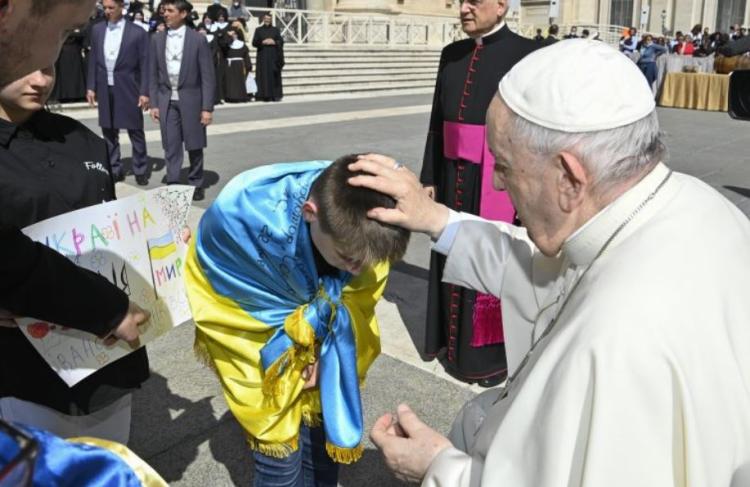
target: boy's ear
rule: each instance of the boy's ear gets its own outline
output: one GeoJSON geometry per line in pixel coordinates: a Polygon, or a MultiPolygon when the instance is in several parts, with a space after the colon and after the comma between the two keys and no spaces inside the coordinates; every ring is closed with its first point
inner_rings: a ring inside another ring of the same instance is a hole
{"type": "Polygon", "coordinates": [[[310,200],[306,200],[303,204],[302,209],[303,217],[305,221],[309,223],[317,220],[317,214],[318,210],[317,206],[314,201],[310,200]]]}

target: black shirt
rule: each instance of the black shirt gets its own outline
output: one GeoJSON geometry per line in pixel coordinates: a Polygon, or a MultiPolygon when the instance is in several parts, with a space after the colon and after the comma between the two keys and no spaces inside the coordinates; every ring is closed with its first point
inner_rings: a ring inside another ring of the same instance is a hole
{"type": "MultiPolygon", "coordinates": [[[[21,126],[0,120],[0,235],[13,237],[10,241],[18,254],[19,262],[5,263],[1,267],[24,289],[3,289],[16,297],[7,304],[12,311],[56,321],[56,315],[75,322],[69,325],[100,335],[105,334],[121,321],[127,309],[128,299],[125,294],[92,273],[71,268],[71,264],[58,258],[50,258],[48,251],[17,235],[17,229],[60,214],[114,199],[115,195],[106,148],[104,141],[81,124],[69,118],[41,111],[21,126]],[[60,310],[64,305],[61,299],[68,300],[67,313],[60,310]],[[25,270],[29,273],[27,280],[17,275],[25,270]],[[81,289],[72,288],[72,283],[83,285],[81,289]],[[34,299],[39,310],[31,310],[34,299]],[[48,303],[53,305],[53,310],[47,309],[48,303]]],[[[105,406],[148,378],[148,359],[143,348],[109,365],[71,388],[59,378],[18,329],[0,328],[0,396],[11,396],[41,404],[69,414],[86,414],[105,406]]],[[[8,301],[7,295],[3,293],[3,302],[8,301]]]]}

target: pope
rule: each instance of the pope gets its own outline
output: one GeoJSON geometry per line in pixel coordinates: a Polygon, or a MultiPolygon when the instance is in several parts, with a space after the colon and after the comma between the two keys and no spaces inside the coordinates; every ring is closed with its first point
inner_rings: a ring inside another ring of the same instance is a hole
{"type": "Polygon", "coordinates": [[[461,409],[448,438],[425,425],[405,404],[378,419],[370,435],[397,476],[429,486],[655,486],[678,485],[709,486],[747,485],[750,462],[750,302],[746,295],[750,283],[750,223],[744,214],[715,190],[696,178],[670,170],[650,89],[635,64],[602,42],[572,39],[536,51],[515,65],[501,81],[487,114],[488,144],[495,157],[494,184],[507,190],[525,228],[458,213],[432,200],[414,175],[382,156],[370,155],[349,167],[371,174],[350,178],[350,183],[390,194],[397,202],[396,209],[374,208],[368,213],[372,219],[432,235],[435,250],[447,256],[443,280],[502,298],[510,378],[506,387],[484,392],[461,409]]]}

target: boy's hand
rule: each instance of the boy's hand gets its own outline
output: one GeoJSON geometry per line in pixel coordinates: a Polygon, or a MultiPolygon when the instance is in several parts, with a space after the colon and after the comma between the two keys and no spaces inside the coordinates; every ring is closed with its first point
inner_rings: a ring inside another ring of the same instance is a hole
{"type": "Polygon", "coordinates": [[[303,369],[301,374],[302,378],[306,381],[303,387],[303,390],[307,390],[313,388],[317,386],[318,372],[318,365],[319,361],[317,359],[315,362],[307,366],[303,369]]]}

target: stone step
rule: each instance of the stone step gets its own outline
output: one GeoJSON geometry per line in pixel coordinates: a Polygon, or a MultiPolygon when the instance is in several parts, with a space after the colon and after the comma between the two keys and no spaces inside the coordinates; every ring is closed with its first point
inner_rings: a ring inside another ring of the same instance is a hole
{"type": "Polygon", "coordinates": [[[366,83],[332,83],[312,85],[303,85],[297,86],[285,84],[284,91],[284,95],[299,95],[329,93],[345,93],[364,92],[384,90],[395,90],[409,88],[421,88],[430,89],[434,88],[434,80],[410,80],[408,81],[382,81],[366,83]]]}
{"type": "Polygon", "coordinates": [[[285,44],[285,52],[297,53],[302,52],[339,53],[392,53],[397,54],[426,53],[440,53],[443,48],[427,47],[418,47],[412,48],[381,46],[374,46],[368,47],[360,45],[332,45],[328,47],[322,46],[315,46],[291,44],[285,44]]]}
{"type": "Polygon", "coordinates": [[[284,67],[284,71],[295,70],[343,70],[368,69],[388,69],[409,68],[413,67],[424,68],[430,67],[437,69],[438,63],[425,61],[415,62],[401,62],[385,63],[361,62],[339,63],[322,61],[315,63],[306,62],[291,63],[284,67]]]}
{"type": "Polygon", "coordinates": [[[394,52],[381,50],[377,51],[323,51],[291,50],[285,49],[285,56],[290,57],[325,57],[338,58],[359,57],[363,56],[377,58],[419,58],[423,57],[436,58],[440,57],[440,51],[422,51],[394,52]]]}
{"type": "Polygon", "coordinates": [[[285,86],[304,86],[335,85],[343,85],[365,83],[407,81],[422,81],[434,83],[435,79],[435,73],[409,73],[400,75],[383,74],[373,75],[357,75],[345,77],[332,77],[328,76],[320,77],[291,77],[284,78],[284,82],[285,86]]]}
{"type": "Polygon", "coordinates": [[[411,62],[430,62],[435,63],[439,62],[439,57],[428,57],[424,56],[420,57],[387,57],[365,56],[332,57],[324,56],[307,56],[291,57],[285,56],[285,60],[289,62],[296,61],[303,61],[306,63],[349,63],[376,62],[385,64],[411,62]]]}
{"type": "Polygon", "coordinates": [[[333,68],[329,69],[316,69],[312,70],[304,69],[298,69],[294,66],[287,65],[283,72],[284,79],[309,77],[342,78],[354,76],[373,75],[391,76],[394,75],[419,74],[427,74],[436,75],[438,65],[425,67],[412,67],[389,69],[391,68],[372,68],[350,69],[333,68]]]}

